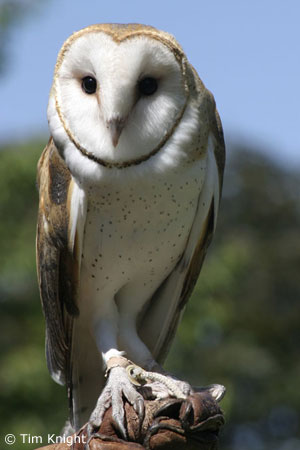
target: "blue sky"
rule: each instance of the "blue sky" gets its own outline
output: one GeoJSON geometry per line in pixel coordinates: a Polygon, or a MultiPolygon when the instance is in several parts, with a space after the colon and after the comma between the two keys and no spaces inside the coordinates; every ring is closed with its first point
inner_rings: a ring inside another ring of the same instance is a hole
{"type": "Polygon", "coordinates": [[[137,22],[149,24],[174,34],[183,47],[190,61],[194,65],[205,84],[214,94],[222,120],[227,140],[242,138],[251,145],[257,145],[286,164],[300,166],[300,114],[299,110],[300,90],[300,0],[294,0],[171,0],[104,0],[48,0],[40,3],[39,8],[12,32],[9,48],[10,58],[7,62],[7,69],[0,83],[0,142],[15,137],[20,139],[24,136],[47,134],[46,108],[56,56],[63,42],[71,33],[92,23],[109,22],[137,22]]]}

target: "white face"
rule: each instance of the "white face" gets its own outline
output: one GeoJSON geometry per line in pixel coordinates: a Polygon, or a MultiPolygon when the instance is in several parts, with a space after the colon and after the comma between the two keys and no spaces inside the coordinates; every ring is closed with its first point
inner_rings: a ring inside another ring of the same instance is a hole
{"type": "MultiPolygon", "coordinates": [[[[108,35],[102,32],[89,32],[75,39],[67,49],[57,70],[51,95],[56,97],[56,109],[60,109],[60,115],[65,129],[73,139],[77,143],[88,152],[108,162],[123,162],[148,155],[162,142],[166,134],[171,132],[175,122],[184,109],[187,94],[185,92],[181,66],[169,48],[157,40],[146,36],[136,36],[117,43],[108,35]]],[[[55,129],[51,129],[51,118],[49,117],[50,129],[55,140],[55,129]]]]}

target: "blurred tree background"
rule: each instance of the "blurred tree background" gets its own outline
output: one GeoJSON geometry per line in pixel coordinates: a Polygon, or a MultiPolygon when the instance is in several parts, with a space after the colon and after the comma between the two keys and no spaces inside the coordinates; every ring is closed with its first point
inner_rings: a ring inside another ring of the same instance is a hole
{"type": "MultiPolygon", "coordinates": [[[[299,197],[300,171],[282,168],[274,161],[265,157],[261,151],[242,142],[227,147],[228,155],[223,196],[216,235],[205,262],[197,286],[189,303],[167,363],[167,368],[196,386],[218,382],[227,386],[227,393],[222,403],[227,423],[222,434],[220,450],[300,450],[300,362],[299,358],[300,336],[300,276],[300,242],[299,238],[300,220],[299,197]]],[[[47,372],[44,354],[44,321],[41,310],[36,278],[35,259],[35,228],[38,197],[35,185],[36,165],[47,138],[43,141],[34,140],[20,144],[14,143],[0,147],[0,329],[0,435],[27,433],[45,436],[49,433],[58,434],[67,416],[67,405],[65,389],[55,384],[47,372]]],[[[7,41],[14,23],[38,5],[38,1],[0,0],[0,76],[5,57],[7,41]]],[[[32,445],[23,444],[22,450],[31,449],[32,445]]]]}

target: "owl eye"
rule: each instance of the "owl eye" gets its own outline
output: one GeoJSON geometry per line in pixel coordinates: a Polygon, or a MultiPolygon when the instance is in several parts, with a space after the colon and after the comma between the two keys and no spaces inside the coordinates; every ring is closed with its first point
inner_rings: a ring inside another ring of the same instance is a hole
{"type": "Polygon", "coordinates": [[[154,94],[156,91],[158,87],[158,84],[156,79],[151,77],[145,77],[139,81],[138,86],[139,92],[143,95],[149,96],[154,94]]]}
{"type": "Polygon", "coordinates": [[[92,94],[96,92],[97,87],[97,83],[96,79],[90,76],[87,76],[82,79],[82,89],[88,94],[92,94]]]}

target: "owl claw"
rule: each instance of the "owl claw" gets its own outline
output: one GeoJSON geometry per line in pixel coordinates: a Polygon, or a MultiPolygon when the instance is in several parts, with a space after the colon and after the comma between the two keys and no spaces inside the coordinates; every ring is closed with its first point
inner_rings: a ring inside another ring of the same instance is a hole
{"type": "Polygon", "coordinates": [[[207,392],[213,397],[215,401],[219,403],[223,398],[224,397],[226,392],[226,388],[223,385],[219,384],[213,384],[203,387],[193,387],[193,390],[196,392],[207,392]]]}
{"type": "Polygon", "coordinates": [[[145,410],[144,399],[138,398],[133,405],[134,409],[136,412],[138,416],[139,420],[139,427],[140,429],[144,420],[145,414],[145,410]]]}
{"type": "Polygon", "coordinates": [[[113,367],[110,371],[108,380],[98,400],[95,408],[90,417],[89,423],[94,430],[100,427],[104,417],[105,412],[112,406],[112,417],[118,431],[123,439],[127,439],[127,433],[125,425],[125,415],[124,410],[123,397],[133,406],[138,415],[140,423],[140,426],[144,418],[144,401],[142,396],[132,384],[128,378],[126,370],[121,367],[113,367]]]}

